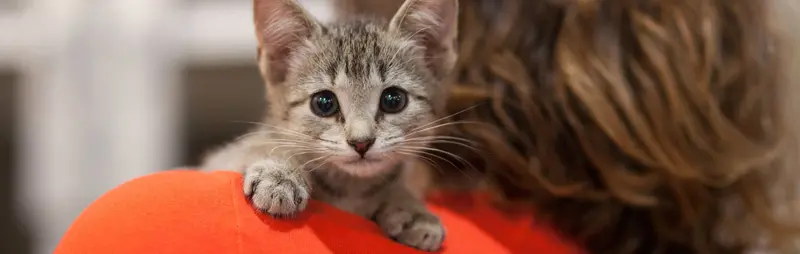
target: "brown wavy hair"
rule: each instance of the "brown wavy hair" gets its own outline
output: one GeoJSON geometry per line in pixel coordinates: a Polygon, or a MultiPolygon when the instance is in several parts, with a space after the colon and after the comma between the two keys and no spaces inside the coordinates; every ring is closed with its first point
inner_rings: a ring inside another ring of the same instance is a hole
{"type": "MultiPolygon", "coordinates": [[[[800,172],[793,161],[797,156],[786,112],[786,95],[792,94],[782,72],[785,68],[781,45],[769,19],[770,0],[461,0],[460,53],[450,106],[453,113],[479,101],[484,104],[456,116],[457,120],[475,120],[490,124],[457,128],[456,133],[478,142],[486,154],[470,157],[505,201],[526,203],[567,237],[583,245],[590,253],[740,253],[757,247],[779,251],[797,237],[796,210],[800,172]]],[[[401,1],[342,1],[348,10],[390,15],[401,1]]]]}

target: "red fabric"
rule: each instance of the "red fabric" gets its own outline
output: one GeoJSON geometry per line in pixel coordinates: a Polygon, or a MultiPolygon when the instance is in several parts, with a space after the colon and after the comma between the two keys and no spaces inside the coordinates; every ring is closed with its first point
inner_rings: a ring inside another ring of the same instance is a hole
{"type": "MultiPolygon", "coordinates": [[[[242,180],[239,174],[231,172],[216,172],[208,173],[184,170],[177,170],[150,175],[124,184],[102,196],[84,211],[66,233],[55,251],[56,254],[112,253],[117,254],[166,253],[211,253],[216,254],[239,253],[311,253],[315,254],[334,253],[423,253],[395,243],[383,236],[375,224],[369,221],[319,202],[311,202],[306,212],[291,220],[275,220],[252,209],[241,192],[242,180]]],[[[529,215],[510,216],[493,209],[482,195],[458,196],[443,196],[434,198],[429,202],[431,210],[441,217],[447,231],[446,239],[441,253],[543,253],[548,254],[577,253],[579,249],[561,240],[545,227],[536,227],[529,215]]]]}

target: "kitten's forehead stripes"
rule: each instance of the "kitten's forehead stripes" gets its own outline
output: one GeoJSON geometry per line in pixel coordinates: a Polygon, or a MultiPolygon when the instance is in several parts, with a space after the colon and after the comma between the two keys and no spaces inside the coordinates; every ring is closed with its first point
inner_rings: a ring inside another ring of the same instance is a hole
{"type": "Polygon", "coordinates": [[[332,58],[328,60],[326,71],[331,78],[336,81],[337,76],[342,74],[341,70],[351,80],[364,80],[371,75],[372,71],[377,71],[382,81],[386,80],[387,64],[383,58],[385,43],[379,28],[370,22],[357,20],[348,24],[347,26],[338,26],[331,28],[330,35],[330,47],[337,50],[332,58]]]}

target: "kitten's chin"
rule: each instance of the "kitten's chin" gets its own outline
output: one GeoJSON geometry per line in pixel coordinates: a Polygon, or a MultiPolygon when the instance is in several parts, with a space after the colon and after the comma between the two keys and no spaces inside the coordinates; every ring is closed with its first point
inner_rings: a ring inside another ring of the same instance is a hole
{"type": "Polygon", "coordinates": [[[398,162],[387,158],[382,159],[364,159],[345,161],[340,161],[334,162],[338,169],[357,177],[361,177],[365,178],[372,177],[379,175],[391,169],[398,162]]]}

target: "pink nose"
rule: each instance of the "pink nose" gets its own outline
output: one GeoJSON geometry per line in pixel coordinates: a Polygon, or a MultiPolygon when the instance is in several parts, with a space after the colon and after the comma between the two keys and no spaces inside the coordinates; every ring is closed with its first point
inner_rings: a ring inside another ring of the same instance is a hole
{"type": "Polygon", "coordinates": [[[370,148],[374,142],[374,139],[364,139],[360,140],[349,140],[348,143],[353,149],[363,157],[370,148]]]}
{"type": "Polygon", "coordinates": [[[358,150],[365,150],[367,148],[368,144],[369,143],[367,143],[361,142],[363,143],[358,143],[354,144],[355,149],[358,150]]]}

